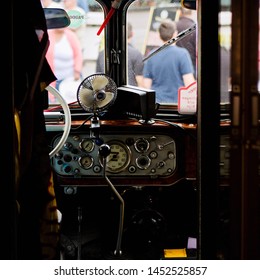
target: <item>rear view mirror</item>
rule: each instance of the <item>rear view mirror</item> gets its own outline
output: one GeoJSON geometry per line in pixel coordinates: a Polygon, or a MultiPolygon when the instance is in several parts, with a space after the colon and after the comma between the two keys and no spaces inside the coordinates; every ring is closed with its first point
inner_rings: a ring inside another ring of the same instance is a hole
{"type": "Polygon", "coordinates": [[[58,8],[44,8],[44,12],[46,20],[47,28],[50,29],[62,28],[66,27],[70,25],[70,19],[67,13],[64,9],[58,8]]]}
{"type": "Polygon", "coordinates": [[[196,0],[182,0],[181,3],[182,7],[186,8],[187,9],[196,10],[196,0]]]}

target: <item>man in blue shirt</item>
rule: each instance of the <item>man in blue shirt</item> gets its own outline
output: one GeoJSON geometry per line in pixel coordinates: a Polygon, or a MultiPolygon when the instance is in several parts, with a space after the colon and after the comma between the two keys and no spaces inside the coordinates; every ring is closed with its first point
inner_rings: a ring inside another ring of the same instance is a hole
{"type": "MultiPolygon", "coordinates": [[[[195,81],[194,74],[194,70],[191,58],[189,53],[187,49],[174,45],[170,45],[170,46],[148,59],[145,63],[143,73],[144,78],[143,81],[143,87],[155,90],[156,94],[156,102],[160,104],[163,103],[178,103],[178,89],[183,86],[187,87],[188,86],[195,81]]],[[[178,32],[177,33],[176,23],[171,21],[161,22],[159,29],[159,34],[161,39],[164,43],[177,36],[178,32]]]]}

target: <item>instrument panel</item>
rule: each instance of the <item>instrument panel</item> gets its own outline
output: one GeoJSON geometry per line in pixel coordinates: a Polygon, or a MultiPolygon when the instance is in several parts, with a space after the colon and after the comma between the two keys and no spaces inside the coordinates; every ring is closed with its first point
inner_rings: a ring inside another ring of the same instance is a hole
{"type": "MultiPolygon", "coordinates": [[[[104,172],[103,167],[105,163],[106,168],[105,172],[109,175],[116,177],[119,176],[149,176],[150,178],[159,177],[167,177],[171,175],[175,172],[177,163],[176,158],[176,144],[174,139],[168,135],[160,134],[148,134],[144,135],[138,134],[115,134],[111,135],[102,133],[98,139],[89,138],[89,134],[79,133],[81,134],[70,134],[62,149],[53,157],[52,162],[53,169],[58,175],[68,177],[102,177],[104,172]],[[109,153],[105,158],[100,151],[102,144],[107,144],[110,150],[109,153]]],[[[61,136],[57,136],[53,142],[53,146],[57,145],[61,136]]]]}

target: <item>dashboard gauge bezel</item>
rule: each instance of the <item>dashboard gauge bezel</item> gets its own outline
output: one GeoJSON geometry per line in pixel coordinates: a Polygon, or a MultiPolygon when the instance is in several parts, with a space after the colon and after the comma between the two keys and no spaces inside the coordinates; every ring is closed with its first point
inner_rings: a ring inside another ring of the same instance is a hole
{"type": "Polygon", "coordinates": [[[83,138],[80,142],[79,144],[79,148],[84,152],[85,152],[89,153],[93,151],[95,147],[95,143],[94,143],[93,139],[89,138],[83,138]],[[87,143],[87,147],[86,145],[87,143]]]}
{"type": "Polygon", "coordinates": [[[94,161],[93,157],[89,155],[85,155],[81,156],[78,160],[78,162],[80,166],[81,167],[86,170],[90,169],[93,165],[94,161]],[[86,165],[86,161],[87,159],[87,163],[86,165]]]}
{"type": "MultiPolygon", "coordinates": [[[[111,151],[106,160],[106,171],[110,173],[119,173],[127,169],[131,161],[131,149],[123,142],[119,140],[111,140],[106,143],[109,145],[111,151]],[[112,166],[112,160],[111,162],[111,160],[114,155],[114,159],[117,159],[117,160],[114,160],[113,162],[117,161],[118,163],[118,159],[123,159],[123,162],[119,164],[121,165],[116,166],[112,166]],[[115,147],[118,152],[117,156],[115,158],[115,147]],[[122,158],[122,155],[124,155],[126,156],[122,158]]],[[[103,167],[103,165],[102,160],[100,157],[100,162],[103,167]]]]}

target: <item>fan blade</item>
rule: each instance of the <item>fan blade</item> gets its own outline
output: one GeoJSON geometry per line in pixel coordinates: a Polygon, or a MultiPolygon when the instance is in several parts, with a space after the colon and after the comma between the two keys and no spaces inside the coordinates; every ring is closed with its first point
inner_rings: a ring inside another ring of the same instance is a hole
{"type": "Polygon", "coordinates": [[[94,78],[91,83],[94,91],[100,90],[104,88],[105,88],[105,87],[108,83],[108,79],[104,76],[98,76],[94,78]]]}
{"type": "Polygon", "coordinates": [[[79,98],[81,102],[81,103],[87,107],[92,107],[94,100],[94,98],[93,91],[87,88],[82,88],[79,93],[79,98]]]}
{"type": "Polygon", "coordinates": [[[99,108],[101,108],[105,106],[110,103],[113,99],[114,97],[114,93],[110,92],[106,92],[105,95],[106,93],[106,97],[102,100],[97,101],[97,104],[99,108]]]}

